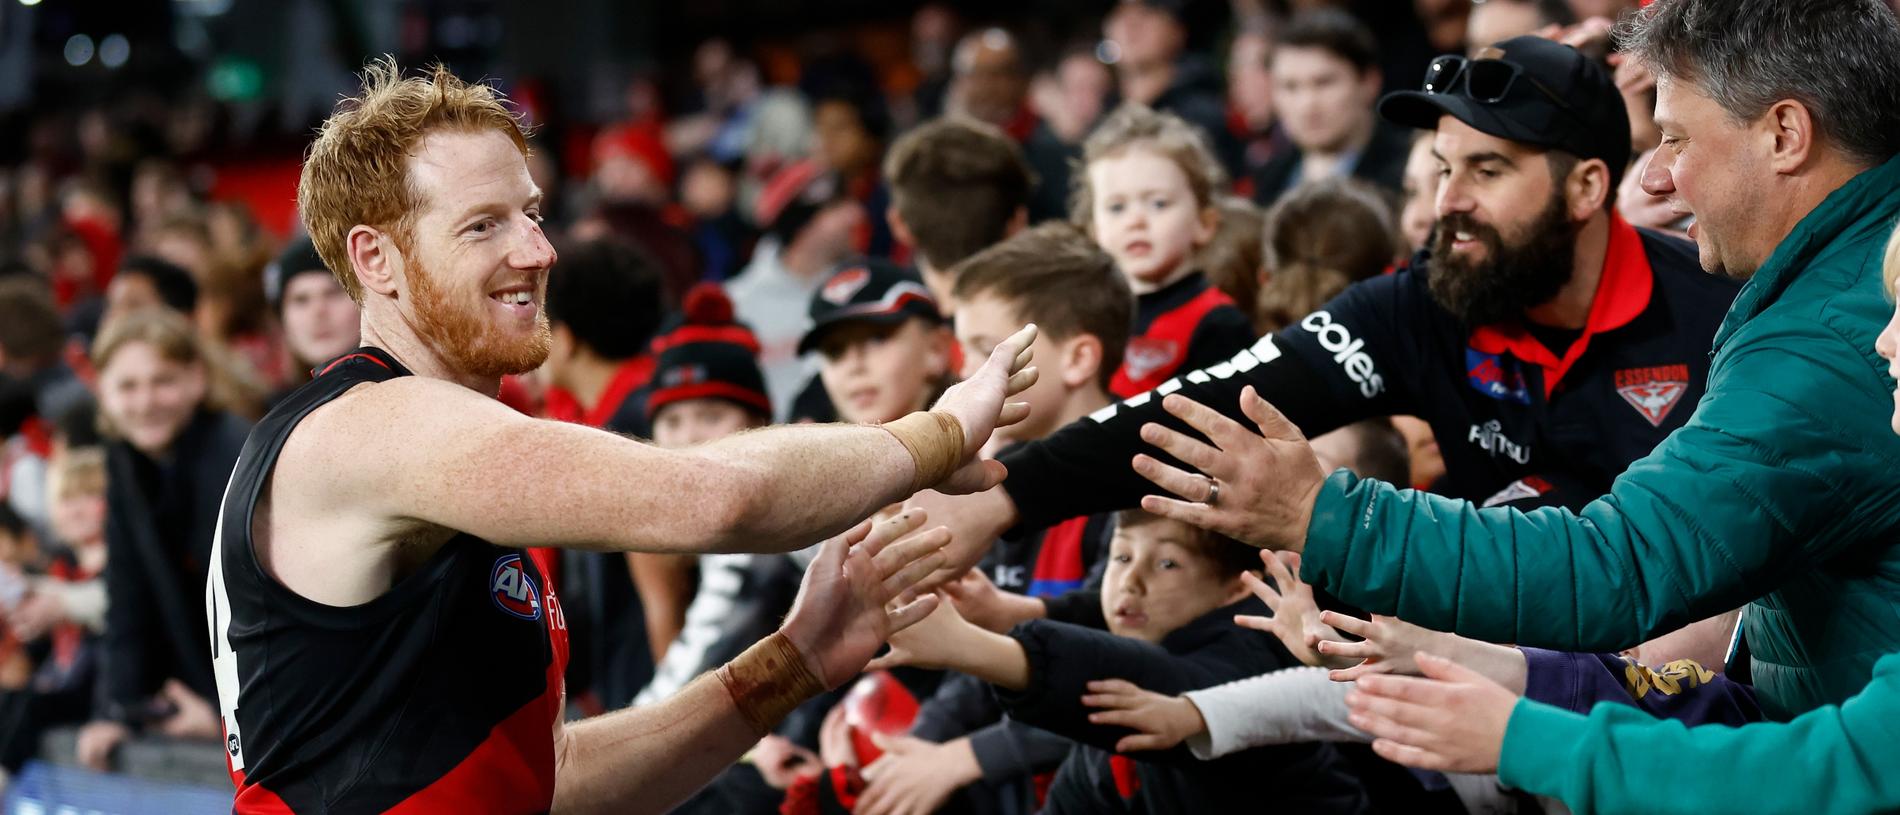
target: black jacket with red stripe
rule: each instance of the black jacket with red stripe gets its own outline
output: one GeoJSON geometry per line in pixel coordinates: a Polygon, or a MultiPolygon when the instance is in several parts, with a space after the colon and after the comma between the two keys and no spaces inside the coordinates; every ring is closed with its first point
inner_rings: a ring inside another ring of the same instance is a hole
{"type": "Polygon", "coordinates": [[[1122,363],[1109,384],[1110,394],[1122,399],[1151,389],[1182,371],[1193,370],[1222,361],[1253,342],[1255,336],[1247,316],[1225,293],[1211,285],[1204,274],[1196,272],[1137,298],[1136,319],[1122,363]]]}
{"type": "Polygon", "coordinates": [[[1417,416],[1431,425],[1447,470],[1432,491],[1488,504],[1580,506],[1606,493],[1612,479],[1686,422],[1706,388],[1713,336],[1740,286],[1701,270],[1692,243],[1635,228],[1613,216],[1604,264],[1586,326],[1567,346],[1554,352],[1520,323],[1470,327],[1436,302],[1428,289],[1429,259],[1422,255],[1397,272],[1356,284],[1304,319],[1220,362],[1182,374],[1036,441],[1006,450],[999,457],[1011,470],[1005,485],[1026,528],[1081,514],[1131,507],[1157,488],[1130,468],[1130,457],[1141,451],[1178,463],[1140,440],[1139,429],[1150,420],[1193,432],[1161,407],[1161,396],[1177,392],[1251,427],[1239,408],[1240,391],[1251,385],[1310,438],[1361,419],[1400,414],[1417,416]]]}
{"type": "Polygon", "coordinates": [[[567,657],[567,633],[559,604],[535,558],[463,533],[449,540],[432,558],[376,599],[354,607],[334,607],[306,599],[268,575],[253,549],[252,516],[284,443],[301,419],[359,383],[383,381],[410,373],[379,348],[363,348],[337,361],[273,409],[249,436],[226,491],[205,596],[227,760],[237,789],[233,812],[544,812],[551,806],[555,772],[552,728],[562,712],[561,679],[567,657]]]}
{"type": "Polygon", "coordinates": [[[1078,741],[1049,790],[1044,813],[1221,813],[1265,810],[1310,813],[1355,813],[1365,811],[1369,803],[1343,758],[1327,743],[1310,743],[1254,748],[1212,761],[1199,761],[1182,745],[1165,751],[1113,752],[1118,740],[1132,733],[1129,728],[1091,723],[1087,716],[1096,711],[1080,702],[1090,681],[1119,677],[1150,691],[1171,696],[1297,665],[1296,661],[1272,636],[1233,625],[1234,614],[1267,615],[1262,602],[1249,598],[1203,615],[1165,636],[1159,645],[1067,624],[1038,620],[1019,625],[1009,634],[1022,645],[1029,664],[1029,686],[1019,693],[996,688],[996,695],[1013,718],[1078,741]]]}

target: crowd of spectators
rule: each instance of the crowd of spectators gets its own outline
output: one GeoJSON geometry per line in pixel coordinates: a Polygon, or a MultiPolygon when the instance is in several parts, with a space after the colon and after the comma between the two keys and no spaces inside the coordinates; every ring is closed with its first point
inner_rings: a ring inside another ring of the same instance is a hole
{"type": "MultiPolygon", "coordinates": [[[[1113,4],[1088,37],[1032,47],[1015,19],[968,20],[941,3],[916,10],[902,72],[862,54],[811,55],[790,73],[746,44],[710,39],[692,50],[689,99],[665,99],[649,76],[629,82],[625,115],[610,122],[556,122],[529,157],[559,259],[546,283],[553,349],[541,370],[505,380],[500,398],[516,410],[682,446],[782,421],[887,422],[922,408],[1025,321],[1039,324],[1031,419],[1000,434],[1000,446],[1032,441],[1196,371],[1217,368],[1351,288],[1451,245],[1434,135],[1380,115],[1386,91],[1415,88],[1438,53],[1497,57],[1495,45],[1530,34],[1573,47],[1611,79],[1628,119],[1627,162],[1610,168],[1604,210],[1656,240],[1687,237],[1688,220],[1641,186],[1640,171],[1660,144],[1654,75],[1615,49],[1610,27],[1636,0],[1418,0],[1414,3],[1238,0],[1225,4],[1130,0],[1113,4]]],[[[129,739],[160,739],[212,752],[221,733],[202,600],[221,498],[248,429],[279,400],[358,343],[356,304],[298,227],[280,234],[246,199],[210,193],[202,106],[50,109],[0,171],[0,783],[34,757],[108,769],[129,739]],[[76,755],[40,755],[45,733],[77,727],[76,755]]],[[[1230,812],[1268,799],[1300,811],[1535,811],[1530,800],[1482,782],[1406,770],[1318,726],[1241,744],[1225,730],[1234,701],[1192,695],[1259,674],[1312,678],[1321,638],[1414,643],[1430,632],[1363,628],[1323,592],[1304,622],[1232,624],[1315,601],[1294,567],[1219,534],[1132,509],[1009,531],[971,573],[948,585],[946,610],[901,637],[880,671],[801,710],[685,807],[685,812],[1230,812]],[[1125,745],[1131,721],[1098,718],[1141,690],[1192,701],[1199,726],[1165,744],[1125,745]]],[[[571,623],[570,706],[587,715],[664,697],[770,632],[790,605],[811,550],[795,554],[685,556],[562,552],[553,578],[571,623]]],[[[1377,414],[1314,440],[1327,468],[1451,495],[1444,423],[1377,414]]],[[[1693,657],[1693,667],[1631,668],[1655,684],[1720,671],[1732,614],[1691,644],[1630,651],[1648,665],[1693,657]]],[[[1269,689],[1328,711],[1345,704],[1315,685],[1269,689]]],[[[1694,289],[1718,319],[1734,290],[1694,289]]],[[[1752,695],[1740,695],[1736,719],[1761,718],[1752,695]]]]}

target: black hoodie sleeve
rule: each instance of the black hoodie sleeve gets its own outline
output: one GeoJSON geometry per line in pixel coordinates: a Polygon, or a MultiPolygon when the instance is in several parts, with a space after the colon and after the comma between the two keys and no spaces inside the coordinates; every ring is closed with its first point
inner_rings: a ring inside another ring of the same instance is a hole
{"type": "Polygon", "coordinates": [[[1123,400],[1062,428],[1046,439],[1016,446],[998,457],[1011,471],[1003,486],[1016,505],[1021,528],[1045,526],[1067,518],[1131,507],[1159,489],[1131,469],[1132,456],[1144,451],[1176,466],[1184,466],[1139,439],[1139,430],[1150,421],[1194,433],[1161,407],[1162,397],[1177,392],[1252,428],[1253,424],[1240,412],[1239,395],[1251,385],[1310,438],[1367,417],[1419,413],[1403,374],[1413,368],[1421,342],[1406,332],[1418,321],[1411,313],[1427,306],[1422,285],[1405,271],[1358,283],[1303,320],[1256,342],[1221,361],[1171,379],[1152,391],[1123,400]]]}
{"type": "Polygon", "coordinates": [[[953,672],[947,674],[930,697],[921,704],[910,729],[911,735],[936,743],[946,742],[998,721],[1003,712],[984,682],[968,675],[953,672]]]}
{"type": "MultiPolygon", "coordinates": [[[[1231,624],[1233,614],[1266,614],[1264,605],[1252,599],[1209,612],[1166,638],[1164,646],[1043,619],[1018,625],[1010,634],[1023,646],[1030,667],[1028,687],[1019,692],[996,688],[996,695],[1012,718],[1112,752],[1118,740],[1132,732],[1126,728],[1092,724],[1087,717],[1093,710],[1080,702],[1090,681],[1115,677],[1160,694],[1175,695],[1287,667],[1293,660],[1271,636],[1231,624]]],[[[1185,749],[1176,748],[1174,758],[1194,761],[1185,749]]],[[[1168,755],[1156,754],[1143,760],[1168,760],[1168,755]]]]}

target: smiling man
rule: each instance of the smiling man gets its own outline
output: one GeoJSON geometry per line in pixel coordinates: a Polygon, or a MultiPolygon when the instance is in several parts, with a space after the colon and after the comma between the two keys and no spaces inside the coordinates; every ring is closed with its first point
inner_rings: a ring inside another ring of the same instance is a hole
{"type": "Polygon", "coordinates": [[[881,426],[813,426],[759,431],[684,450],[663,450],[580,425],[528,419],[494,401],[501,376],[533,370],[548,356],[550,331],[542,300],[555,254],[539,227],[541,194],[529,177],[523,130],[489,87],[466,84],[443,69],[405,80],[389,60],[368,67],[361,95],[344,101],[319,133],[302,171],[299,208],[322,260],[361,308],[362,348],[335,361],[263,419],[248,440],[226,493],[205,596],[227,755],[237,790],[235,811],[663,811],[733,761],[801,700],[851,679],[888,635],[926,614],[934,598],[910,599],[915,578],[940,565],[941,532],[914,534],[922,518],[904,514],[874,526],[859,520],[924,486],[957,492],[994,485],[1002,468],[974,457],[994,426],[1020,420],[1027,409],[1004,401],[1035,381],[1026,365],[1033,329],[1022,330],[934,408],[881,426]],[[564,725],[566,629],[555,590],[525,546],[663,552],[792,551],[829,536],[781,630],[664,703],[564,725]]]}

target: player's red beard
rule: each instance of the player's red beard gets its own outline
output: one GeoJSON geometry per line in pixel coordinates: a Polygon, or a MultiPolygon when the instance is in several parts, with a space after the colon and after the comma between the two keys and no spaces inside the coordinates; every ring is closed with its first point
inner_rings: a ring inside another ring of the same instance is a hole
{"type": "MultiPolygon", "coordinates": [[[[525,338],[513,338],[492,329],[488,323],[485,305],[478,301],[473,308],[452,299],[440,285],[437,277],[412,255],[409,266],[414,315],[420,336],[432,344],[448,363],[459,371],[483,377],[521,374],[538,368],[548,357],[551,345],[551,330],[545,306],[538,311],[535,331],[525,338]]],[[[544,292],[537,292],[537,300],[544,299],[544,292]]]]}

